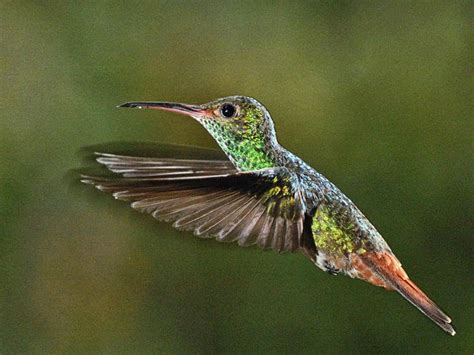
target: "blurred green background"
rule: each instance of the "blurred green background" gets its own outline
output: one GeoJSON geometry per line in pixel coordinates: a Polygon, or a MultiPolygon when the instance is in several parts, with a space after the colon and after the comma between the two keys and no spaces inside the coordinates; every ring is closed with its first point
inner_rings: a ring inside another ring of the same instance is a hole
{"type": "Polygon", "coordinates": [[[0,352],[201,353],[367,353],[472,354],[474,349],[473,214],[473,189],[472,50],[469,45],[471,1],[417,2],[189,2],[72,2],[2,1],[0,8],[1,37],[0,204],[0,352]],[[299,255],[283,255],[198,239],[129,209],[127,205],[85,186],[71,189],[64,174],[82,164],[77,152],[82,146],[113,141],[144,141],[217,146],[196,122],[173,114],[115,109],[116,105],[129,100],[167,100],[198,103],[233,94],[255,96],[268,107],[274,118],[280,142],[334,181],[378,227],[415,281],[450,314],[459,333],[452,339],[396,294],[344,277],[330,277],[299,255]]]}

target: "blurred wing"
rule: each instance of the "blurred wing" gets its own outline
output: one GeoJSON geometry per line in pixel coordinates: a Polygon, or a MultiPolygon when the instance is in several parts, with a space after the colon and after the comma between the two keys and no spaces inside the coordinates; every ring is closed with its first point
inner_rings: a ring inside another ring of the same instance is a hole
{"type": "Polygon", "coordinates": [[[96,153],[98,162],[117,175],[107,177],[82,175],[82,182],[93,185],[100,190],[112,193],[116,199],[132,201],[132,208],[149,213],[157,219],[173,223],[174,227],[181,230],[193,230],[195,235],[202,237],[214,237],[219,241],[237,241],[240,246],[247,246],[256,244],[265,249],[271,248],[277,251],[292,251],[299,248],[303,225],[304,208],[300,192],[292,181],[295,177],[285,168],[268,169],[251,172],[240,172],[227,160],[196,160],[138,157],[101,153],[96,153]]]}
{"type": "Polygon", "coordinates": [[[113,153],[117,155],[138,157],[159,158],[189,159],[198,160],[217,160],[226,161],[227,157],[221,150],[210,148],[206,148],[189,145],[182,145],[161,143],[139,142],[133,142],[117,141],[82,147],[79,153],[82,158],[88,160],[93,157],[94,163],[97,157],[96,152],[106,152],[113,153]]]}

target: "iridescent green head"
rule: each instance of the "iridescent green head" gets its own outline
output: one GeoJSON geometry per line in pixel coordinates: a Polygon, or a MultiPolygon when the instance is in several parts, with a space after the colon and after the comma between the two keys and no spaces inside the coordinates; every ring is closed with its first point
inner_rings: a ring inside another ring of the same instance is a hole
{"type": "Polygon", "coordinates": [[[243,96],[233,96],[223,98],[201,105],[190,105],[178,103],[162,102],[131,102],[121,105],[121,107],[129,107],[157,109],[181,113],[192,117],[201,123],[212,136],[237,168],[243,171],[261,169],[275,166],[275,149],[278,145],[272,120],[266,108],[255,99],[243,96]]]}

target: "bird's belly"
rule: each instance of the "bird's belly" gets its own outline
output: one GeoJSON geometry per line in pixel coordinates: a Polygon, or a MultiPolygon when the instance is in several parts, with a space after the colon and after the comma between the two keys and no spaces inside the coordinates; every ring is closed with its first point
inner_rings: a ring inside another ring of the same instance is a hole
{"type": "Polygon", "coordinates": [[[315,256],[315,260],[314,262],[317,267],[324,271],[332,274],[345,273],[350,269],[350,260],[348,256],[344,255],[337,255],[339,256],[332,255],[321,250],[319,250],[315,256]]]}

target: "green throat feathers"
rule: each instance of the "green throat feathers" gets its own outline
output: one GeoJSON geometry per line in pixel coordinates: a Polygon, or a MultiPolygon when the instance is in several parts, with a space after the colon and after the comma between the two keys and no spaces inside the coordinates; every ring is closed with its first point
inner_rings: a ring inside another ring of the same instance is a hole
{"type": "Polygon", "coordinates": [[[266,125],[258,113],[248,112],[243,116],[236,119],[230,119],[229,122],[217,121],[210,119],[202,119],[201,123],[213,137],[232,162],[239,170],[244,171],[256,170],[274,167],[277,165],[274,152],[278,146],[273,128],[266,125]]]}

